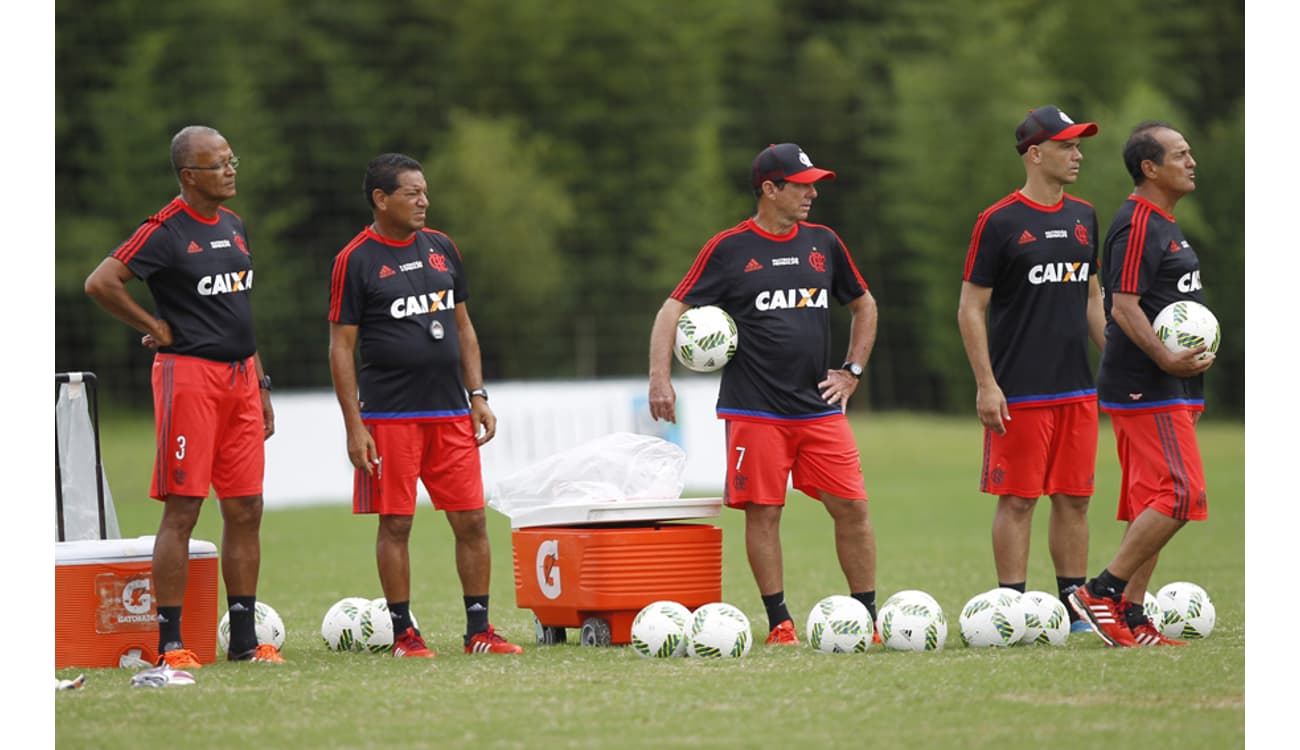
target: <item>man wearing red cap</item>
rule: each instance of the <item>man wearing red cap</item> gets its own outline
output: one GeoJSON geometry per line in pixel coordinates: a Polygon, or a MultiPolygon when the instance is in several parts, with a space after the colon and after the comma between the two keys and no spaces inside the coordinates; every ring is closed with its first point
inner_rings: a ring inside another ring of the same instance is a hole
{"type": "Polygon", "coordinates": [[[844,410],[858,385],[876,337],[877,306],[841,239],[829,227],[806,222],[820,179],[834,179],[834,172],[817,168],[798,145],[784,142],[764,149],[753,162],[751,183],[758,202],[755,215],[711,238],[655,317],[650,343],[649,400],[652,417],[675,422],[675,395],[670,378],[675,327],[681,314],[692,306],[718,305],[736,321],[739,342],[735,356],[722,371],[716,414],[725,421],[727,441],[726,505],[745,511],[747,555],[768,615],[771,644],[799,643],[785,600],[779,527],[788,484],[822,503],[833,520],[836,552],[851,595],[863,603],[875,620],[875,535],[868,513],[858,450],[844,410]],[[843,365],[830,361],[830,303],[832,298],[852,313],[850,339],[843,365]]]}
{"type": "MultiPolygon", "coordinates": [[[[1098,273],[1097,220],[1093,205],[1063,192],[1079,175],[1081,139],[1097,133],[1095,123],[1075,123],[1056,106],[1034,108],[1014,132],[1026,174],[1025,185],[979,213],[965,261],[958,313],[959,328],[976,384],[976,411],[985,430],[980,490],[998,497],[992,528],[992,546],[998,586],[1025,592],[1033,512],[1041,495],[1052,500],[1048,543],[1056,574],[1057,592],[1069,613],[1068,595],[1085,581],[1089,535],[1087,511],[1093,490],[1098,432],[1097,396],[1088,351],[1089,338],[1100,350],[1104,345],[1104,317],[1098,273]]],[[[1072,631],[1088,630],[1087,624],[1073,617],[1072,631]]]]}

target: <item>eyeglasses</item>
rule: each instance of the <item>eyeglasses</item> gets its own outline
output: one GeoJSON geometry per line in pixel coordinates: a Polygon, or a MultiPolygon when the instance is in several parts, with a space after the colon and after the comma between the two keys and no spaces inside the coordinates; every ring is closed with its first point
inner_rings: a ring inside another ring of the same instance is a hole
{"type": "Polygon", "coordinates": [[[230,159],[213,165],[203,166],[195,166],[191,165],[181,166],[180,169],[205,170],[224,170],[228,167],[237,171],[240,165],[240,160],[238,156],[232,156],[230,159]]]}

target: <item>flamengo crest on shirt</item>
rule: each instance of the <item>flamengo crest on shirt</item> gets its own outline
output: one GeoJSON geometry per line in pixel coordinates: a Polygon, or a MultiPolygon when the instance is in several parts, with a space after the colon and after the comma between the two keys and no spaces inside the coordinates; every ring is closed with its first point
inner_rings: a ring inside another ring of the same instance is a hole
{"type": "Polygon", "coordinates": [[[452,309],[455,307],[454,290],[448,289],[438,292],[402,297],[394,300],[390,307],[390,316],[399,319],[415,315],[452,309]]]}
{"type": "Polygon", "coordinates": [[[222,294],[239,292],[250,290],[253,284],[253,269],[210,275],[202,277],[197,284],[197,292],[203,296],[212,296],[222,294]]]}
{"type": "Polygon", "coordinates": [[[801,308],[807,307],[814,308],[828,308],[828,297],[826,289],[812,288],[797,288],[797,289],[761,291],[756,297],[755,302],[756,309],[764,311],[778,309],[801,308]]]}

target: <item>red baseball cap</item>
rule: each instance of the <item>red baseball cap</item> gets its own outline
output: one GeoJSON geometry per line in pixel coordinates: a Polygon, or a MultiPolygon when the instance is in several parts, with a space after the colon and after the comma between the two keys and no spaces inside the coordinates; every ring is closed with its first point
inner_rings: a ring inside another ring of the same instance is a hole
{"type": "Polygon", "coordinates": [[[756,190],[766,181],[785,181],[806,184],[813,183],[822,179],[835,179],[835,172],[815,167],[810,158],[796,143],[782,143],[771,145],[758,154],[753,163],[752,170],[752,186],[756,190]]]}
{"type": "Polygon", "coordinates": [[[1076,123],[1067,115],[1054,105],[1046,105],[1030,111],[1023,122],[1016,128],[1017,152],[1023,155],[1030,146],[1039,144],[1047,140],[1066,140],[1078,137],[1090,137],[1098,132],[1098,125],[1092,122],[1076,123]]]}

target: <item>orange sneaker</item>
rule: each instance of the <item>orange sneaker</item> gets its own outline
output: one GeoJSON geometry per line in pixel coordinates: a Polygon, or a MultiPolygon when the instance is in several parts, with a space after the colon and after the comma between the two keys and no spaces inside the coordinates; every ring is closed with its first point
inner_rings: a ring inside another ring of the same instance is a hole
{"type": "Polygon", "coordinates": [[[160,657],[158,661],[159,666],[165,665],[174,670],[184,670],[200,668],[203,665],[198,661],[195,653],[188,649],[182,648],[165,651],[160,657]]]}
{"type": "Polygon", "coordinates": [[[251,660],[255,662],[278,663],[285,663],[285,659],[281,655],[277,647],[272,644],[266,643],[258,645],[251,660]]]}
{"type": "Polygon", "coordinates": [[[281,656],[277,647],[269,643],[260,643],[253,649],[238,654],[228,653],[227,658],[228,661],[245,661],[271,663],[284,663],[285,659],[281,656]]]}
{"type": "Polygon", "coordinates": [[[1122,595],[1118,601],[1107,597],[1094,596],[1086,585],[1080,586],[1070,593],[1068,598],[1072,607],[1081,619],[1088,621],[1095,633],[1109,646],[1129,647],[1139,645],[1128,626],[1123,614],[1127,608],[1127,601],[1122,595]]]}
{"type": "Polygon", "coordinates": [[[1137,645],[1146,646],[1186,646],[1188,642],[1169,638],[1156,628],[1148,621],[1130,630],[1137,645]]]}
{"type": "Polygon", "coordinates": [[[487,630],[473,635],[464,646],[465,653],[522,654],[523,650],[521,646],[510,643],[495,632],[494,626],[489,625],[487,630]]]}
{"type": "Polygon", "coordinates": [[[799,645],[799,643],[793,622],[788,619],[783,621],[774,627],[769,634],[766,640],[766,644],[771,645],[799,645]]]}
{"type": "Polygon", "coordinates": [[[392,650],[392,655],[397,658],[433,658],[437,655],[428,648],[419,631],[413,627],[409,627],[403,633],[396,638],[392,650]]]}

